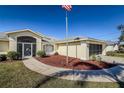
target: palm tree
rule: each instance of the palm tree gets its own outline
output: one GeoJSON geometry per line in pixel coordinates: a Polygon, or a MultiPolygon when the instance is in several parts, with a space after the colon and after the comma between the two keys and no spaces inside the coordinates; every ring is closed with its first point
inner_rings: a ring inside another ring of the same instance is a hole
{"type": "Polygon", "coordinates": [[[123,26],[122,24],[118,26],[117,29],[121,31],[124,31],[124,24],[123,26]]]}
{"type": "Polygon", "coordinates": [[[120,31],[121,31],[121,34],[119,38],[119,42],[124,42],[124,25],[120,24],[122,25],[120,25],[116,28],[120,31]]]}
{"type": "Polygon", "coordinates": [[[117,28],[120,32],[121,30],[121,34],[119,38],[119,43],[118,41],[119,45],[119,49],[120,51],[124,51],[124,45],[122,44],[124,41],[124,24],[123,26],[122,24],[117,27],[117,28]]]}

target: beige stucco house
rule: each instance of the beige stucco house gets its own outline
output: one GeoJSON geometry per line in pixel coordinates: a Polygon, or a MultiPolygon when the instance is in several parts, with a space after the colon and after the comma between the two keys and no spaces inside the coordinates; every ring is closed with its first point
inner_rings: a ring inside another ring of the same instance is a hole
{"type": "Polygon", "coordinates": [[[97,54],[101,54],[105,55],[107,51],[112,50],[111,46],[110,46],[104,41],[91,38],[83,37],[78,37],[66,40],[56,40],[52,38],[45,36],[39,33],[37,33],[28,29],[24,30],[23,30],[8,32],[0,33],[0,54],[7,54],[8,51],[16,51],[20,53],[20,57],[23,58],[28,58],[34,56],[36,56],[36,52],[40,50],[44,50],[47,54],[50,54],[54,52],[58,52],[61,55],[66,55],[67,51],[66,43],[68,42],[68,55],[71,57],[79,58],[84,60],[88,60],[90,56],[90,55],[97,54]]]}
{"type": "Polygon", "coordinates": [[[0,54],[5,54],[9,51],[16,51],[20,53],[22,58],[26,58],[34,56],[36,56],[36,52],[40,50],[45,50],[47,52],[52,52],[53,50],[54,44],[53,40],[54,42],[54,39],[50,38],[38,33],[34,32],[30,30],[27,29],[25,30],[14,31],[10,32],[0,33],[0,54]]]}

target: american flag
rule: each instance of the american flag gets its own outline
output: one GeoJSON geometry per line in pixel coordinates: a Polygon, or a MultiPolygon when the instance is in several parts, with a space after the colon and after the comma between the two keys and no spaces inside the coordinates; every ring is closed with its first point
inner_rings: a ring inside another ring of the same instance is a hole
{"type": "Polygon", "coordinates": [[[71,11],[72,7],[71,5],[62,5],[62,9],[63,8],[68,11],[71,11]]]}

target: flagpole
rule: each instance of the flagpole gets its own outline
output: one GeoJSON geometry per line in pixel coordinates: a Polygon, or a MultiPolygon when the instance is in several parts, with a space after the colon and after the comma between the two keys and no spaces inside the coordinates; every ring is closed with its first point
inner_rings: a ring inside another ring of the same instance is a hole
{"type": "Polygon", "coordinates": [[[68,64],[68,12],[66,10],[66,64],[68,64]]]}

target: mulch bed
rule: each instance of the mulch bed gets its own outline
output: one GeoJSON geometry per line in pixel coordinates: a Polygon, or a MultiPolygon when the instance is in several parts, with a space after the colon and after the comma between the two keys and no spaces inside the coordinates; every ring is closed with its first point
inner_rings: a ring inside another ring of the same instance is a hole
{"type": "Polygon", "coordinates": [[[41,62],[45,64],[57,67],[67,68],[71,69],[82,70],[99,70],[105,68],[110,68],[116,66],[115,64],[108,63],[104,62],[90,61],[83,61],[79,59],[71,57],[68,58],[69,62],[70,63],[66,64],[66,56],[58,55],[51,55],[53,56],[43,57],[45,58],[35,57],[35,58],[41,62]]]}

